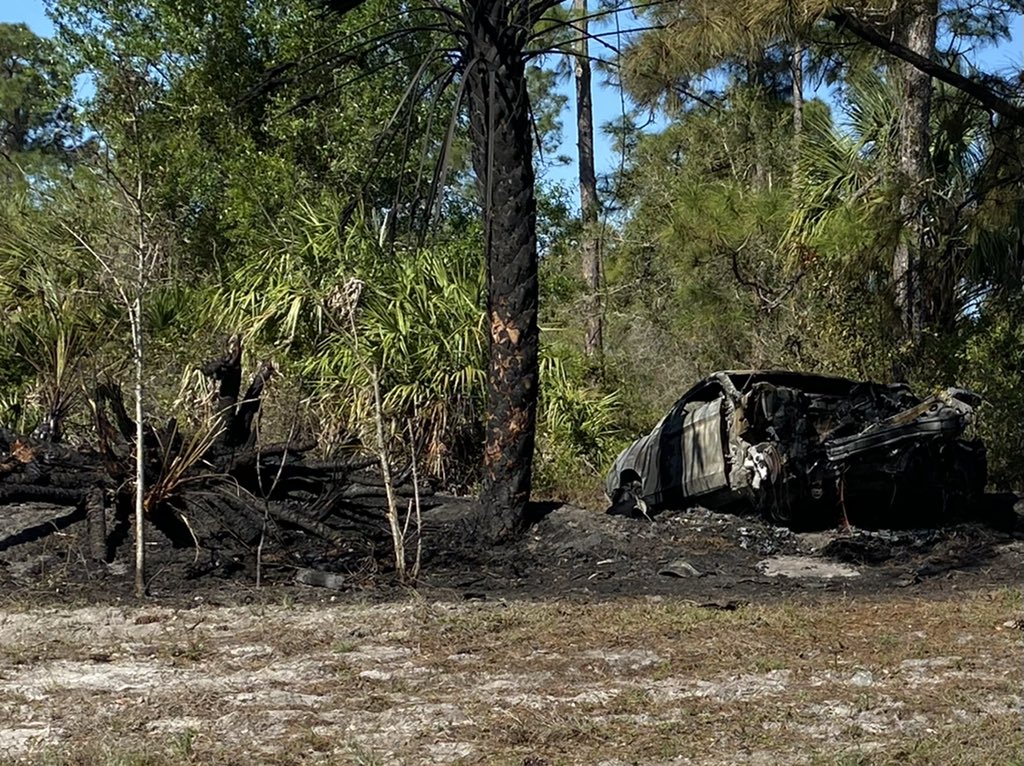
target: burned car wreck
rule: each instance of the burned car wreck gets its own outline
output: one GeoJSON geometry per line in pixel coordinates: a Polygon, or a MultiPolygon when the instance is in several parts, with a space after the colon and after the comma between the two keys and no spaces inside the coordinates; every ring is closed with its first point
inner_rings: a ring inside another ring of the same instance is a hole
{"type": "Polygon", "coordinates": [[[607,512],[638,516],[695,505],[713,509],[760,512],[775,523],[822,527],[834,524],[891,525],[929,521],[975,502],[983,492],[987,473],[984,445],[965,436],[980,400],[975,394],[955,387],[925,398],[918,397],[904,384],[878,384],[831,376],[780,371],[729,371],[712,374],[685,393],[651,432],[619,454],[604,484],[612,505],[607,512]]]}

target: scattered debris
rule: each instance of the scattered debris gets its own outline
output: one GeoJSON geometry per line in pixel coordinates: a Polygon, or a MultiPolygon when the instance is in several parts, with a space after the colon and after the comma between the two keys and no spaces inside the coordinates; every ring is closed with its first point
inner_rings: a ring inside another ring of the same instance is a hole
{"type": "Polygon", "coordinates": [[[659,574],[662,575],[682,578],[695,577],[700,577],[704,575],[685,559],[677,559],[664,566],[659,570],[659,574]]]}
{"type": "Polygon", "coordinates": [[[336,574],[305,568],[301,568],[296,571],[295,578],[295,582],[302,585],[340,590],[345,590],[351,587],[351,582],[350,578],[344,575],[336,574]]]}
{"type": "Polygon", "coordinates": [[[785,527],[765,527],[753,528],[744,526],[739,528],[740,539],[739,544],[741,548],[753,550],[760,555],[772,555],[792,548],[794,536],[791,530],[785,527]]]}
{"type": "Polygon", "coordinates": [[[873,535],[859,532],[853,535],[836,537],[823,546],[821,550],[822,555],[840,561],[851,564],[879,564],[892,558],[892,544],[878,534],[873,535]]]}
{"type": "Polygon", "coordinates": [[[848,683],[852,686],[863,687],[867,687],[872,686],[875,682],[874,676],[870,671],[861,669],[854,672],[848,683]]]}

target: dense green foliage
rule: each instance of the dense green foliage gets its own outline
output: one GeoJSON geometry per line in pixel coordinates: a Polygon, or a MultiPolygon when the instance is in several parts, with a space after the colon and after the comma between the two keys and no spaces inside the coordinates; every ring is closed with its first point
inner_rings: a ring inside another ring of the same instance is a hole
{"type": "MultiPolygon", "coordinates": [[[[1020,326],[1022,161],[1019,126],[988,114],[959,90],[933,82],[929,126],[930,154],[922,207],[914,211],[926,233],[919,266],[929,321],[920,339],[906,336],[894,307],[893,252],[910,225],[899,205],[908,187],[900,166],[899,119],[906,114],[900,69],[877,51],[835,36],[835,29],[822,21],[762,13],[771,3],[748,5],[749,20],[728,4],[679,4],[650,11],[663,27],[636,39],[625,55],[624,77],[639,101],[660,106],[670,118],[664,131],[640,137],[621,183],[626,214],[608,258],[610,369],[635,392],[634,409],[653,419],[689,381],[725,367],[788,367],[878,379],[907,378],[920,390],[949,385],[972,386],[986,397],[979,430],[989,444],[994,483],[1021,485],[1019,380],[1024,376],[1024,346],[1011,328],[1020,326]],[[827,100],[808,98],[794,121],[794,50],[806,78],[812,71],[834,85],[827,100]]],[[[1014,3],[981,15],[962,5],[943,3],[937,59],[970,74],[965,41],[947,34],[956,25],[978,47],[1006,37],[1014,3]]],[[[1011,93],[1015,84],[992,78],[997,87],[1011,93]]]]}
{"type": "MultiPolygon", "coordinates": [[[[392,0],[372,0],[342,19],[327,19],[316,3],[238,0],[179,3],[172,0],[54,0],[57,39],[40,41],[24,28],[0,24],[0,55],[11,75],[0,79],[0,184],[0,310],[0,422],[26,429],[57,405],[75,408],[82,387],[125,368],[129,345],[116,266],[132,227],[121,186],[131,185],[161,256],[147,276],[148,407],[162,416],[187,401],[179,384],[224,335],[239,331],[254,354],[273,358],[283,373],[272,402],[283,422],[311,422],[326,449],[344,449],[372,423],[371,376],[379,374],[396,456],[415,448],[425,471],[463,490],[479,480],[488,345],[482,234],[469,193],[466,120],[450,120],[458,89],[419,100],[383,140],[418,66],[412,52],[430,44],[429,30],[361,48],[399,8],[392,0]],[[445,181],[432,228],[425,229],[428,186],[445,181]],[[445,174],[433,175],[441,153],[449,159],[445,174]],[[73,99],[75,76],[88,82],[73,99]]],[[[894,308],[891,256],[905,230],[898,122],[904,90],[892,60],[823,22],[829,3],[788,17],[771,2],[749,4],[749,18],[727,13],[732,3],[683,3],[646,10],[655,30],[636,33],[616,64],[632,98],[660,114],[663,130],[618,135],[626,155],[609,188],[600,238],[604,259],[605,355],[589,362],[581,355],[584,283],[579,272],[579,223],[559,187],[540,189],[542,386],[536,469],[543,493],[591,496],[619,446],[651,425],[693,380],[721,368],[790,367],[881,379],[904,374],[920,388],[957,384],[973,387],[987,398],[980,430],[989,442],[994,483],[1023,485],[1024,301],[1021,296],[1024,159],[1019,127],[990,115],[953,87],[932,86],[929,171],[920,218],[929,234],[922,260],[932,321],[921,339],[907,339],[894,308]],[[794,121],[794,64],[799,59],[808,97],[794,121]],[[811,78],[831,86],[828,97],[811,97],[811,78]]],[[[1003,40],[1014,3],[983,13],[943,2],[937,60],[971,75],[971,57],[950,48],[1003,40]]],[[[560,53],[531,73],[539,137],[549,162],[560,153],[560,53]]],[[[564,27],[547,44],[565,49],[564,27]]]]}

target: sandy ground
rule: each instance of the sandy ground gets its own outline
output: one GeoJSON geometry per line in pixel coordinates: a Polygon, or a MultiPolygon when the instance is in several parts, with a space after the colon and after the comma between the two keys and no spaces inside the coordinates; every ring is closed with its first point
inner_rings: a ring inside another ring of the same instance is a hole
{"type": "Polygon", "coordinates": [[[316,763],[361,764],[706,764],[1021,763],[1024,756],[1024,603],[1019,589],[963,593],[952,599],[841,599],[819,605],[777,604],[724,611],[662,596],[593,602],[405,603],[172,608],[156,607],[9,608],[0,614],[0,762],[53,764],[316,763]]]}
{"type": "Polygon", "coordinates": [[[1024,765],[1024,503],[1013,501],[1000,514],[924,530],[796,533],[751,519],[696,510],[638,522],[569,506],[553,507],[522,539],[501,548],[482,548],[465,533],[467,504],[454,502],[431,513],[424,535],[424,574],[416,592],[394,586],[377,561],[360,573],[338,569],[331,588],[297,586],[301,573],[323,574],[330,557],[307,561],[302,541],[265,562],[263,586],[256,589],[251,562],[209,565],[214,553],[174,548],[156,535],[151,540],[150,595],[144,606],[131,600],[132,572],[122,550],[109,565],[87,559],[83,522],[62,521],[57,509],[28,507],[0,522],[0,763],[93,766],[166,766],[182,764],[599,764],[603,766],[706,764],[892,764],[1024,765]]]}

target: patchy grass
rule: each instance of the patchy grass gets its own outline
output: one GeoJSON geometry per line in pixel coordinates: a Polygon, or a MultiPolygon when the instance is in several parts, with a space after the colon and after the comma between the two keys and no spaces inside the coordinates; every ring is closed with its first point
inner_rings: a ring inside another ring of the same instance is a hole
{"type": "Polygon", "coordinates": [[[199,608],[187,610],[100,607],[0,611],[0,763],[112,766],[257,763],[266,764],[674,764],[795,763],[828,766],[871,764],[1022,764],[1024,704],[1023,633],[1011,624],[1023,611],[1020,590],[959,594],[944,600],[840,600],[816,606],[788,603],[718,611],[671,599],[634,599],[600,603],[408,604],[377,606],[199,608]]]}

